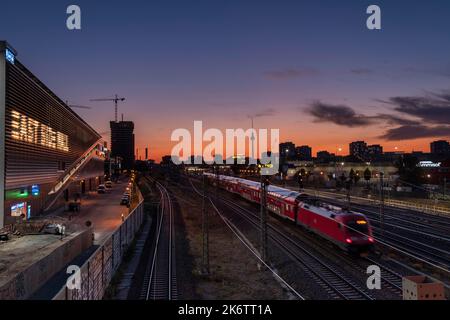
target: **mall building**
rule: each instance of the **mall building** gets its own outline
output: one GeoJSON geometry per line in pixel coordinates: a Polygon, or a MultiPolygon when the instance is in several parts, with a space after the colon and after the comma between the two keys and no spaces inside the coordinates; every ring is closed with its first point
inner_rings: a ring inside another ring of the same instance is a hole
{"type": "Polygon", "coordinates": [[[0,41],[0,191],[0,228],[34,217],[52,213],[63,210],[69,202],[79,200],[85,192],[95,191],[104,178],[104,151],[101,136],[48,88],[17,59],[17,52],[6,41],[0,41]]]}

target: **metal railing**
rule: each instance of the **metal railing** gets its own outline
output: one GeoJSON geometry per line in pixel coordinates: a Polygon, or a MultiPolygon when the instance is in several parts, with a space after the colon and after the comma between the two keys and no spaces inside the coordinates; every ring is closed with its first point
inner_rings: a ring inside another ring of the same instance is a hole
{"type": "MultiPolygon", "coordinates": [[[[442,207],[437,205],[425,204],[404,201],[391,199],[385,199],[384,204],[390,206],[403,209],[408,209],[427,213],[432,214],[441,215],[445,215],[450,216],[450,208],[442,207]]],[[[322,197],[331,197],[335,198],[336,195],[345,196],[345,194],[341,193],[336,193],[324,191],[320,191],[312,189],[305,189],[305,191],[314,194],[318,195],[322,197]]],[[[360,201],[373,203],[378,205],[380,203],[380,199],[361,197],[351,196],[352,201],[360,201]]]]}
{"type": "Polygon", "coordinates": [[[58,179],[55,185],[47,195],[52,196],[51,202],[45,207],[44,211],[48,211],[54,204],[57,200],[60,194],[63,190],[63,186],[67,184],[70,180],[91,158],[94,154],[101,139],[97,141],[63,173],[58,179]]]}

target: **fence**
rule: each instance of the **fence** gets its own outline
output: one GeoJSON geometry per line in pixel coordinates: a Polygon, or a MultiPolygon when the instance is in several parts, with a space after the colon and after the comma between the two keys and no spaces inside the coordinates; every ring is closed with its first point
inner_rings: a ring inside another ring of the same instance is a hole
{"type": "MultiPolygon", "coordinates": [[[[384,204],[390,206],[398,208],[407,209],[423,212],[431,214],[440,215],[450,216],[450,209],[446,207],[441,207],[437,205],[416,203],[391,199],[385,199],[384,204]]],[[[319,191],[311,189],[304,189],[307,191],[325,198],[335,199],[336,195],[345,196],[345,194],[335,193],[323,191],[319,191]]],[[[380,200],[374,199],[351,196],[352,201],[359,201],[364,204],[370,202],[377,205],[380,203],[380,200]]]]}
{"type": "Polygon", "coordinates": [[[135,208],[127,217],[121,225],[93,254],[80,268],[81,284],[81,289],[68,289],[65,285],[52,300],[102,300],[106,289],[110,283],[112,278],[118,269],[122,261],[124,254],[132,242],[144,219],[143,200],[142,196],[138,190],[139,198],[139,203],[135,208]]]}

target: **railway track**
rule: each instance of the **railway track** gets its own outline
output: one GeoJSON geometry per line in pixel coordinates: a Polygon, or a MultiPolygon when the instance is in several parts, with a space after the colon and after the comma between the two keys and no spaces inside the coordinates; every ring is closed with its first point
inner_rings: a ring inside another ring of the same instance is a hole
{"type": "MultiPolygon", "coordinates": [[[[287,236],[281,231],[269,224],[268,227],[268,238],[295,261],[300,264],[308,275],[324,288],[329,296],[333,299],[358,300],[374,300],[374,297],[338,270],[337,270],[319,258],[306,248],[287,236]]],[[[231,209],[258,230],[260,229],[259,218],[256,214],[242,207],[235,203],[220,197],[220,201],[231,209]]],[[[194,185],[192,184],[193,189],[198,193],[195,189],[194,185]]]]}
{"type": "MultiPolygon", "coordinates": [[[[286,252],[289,256],[302,265],[309,275],[324,287],[330,297],[334,299],[357,300],[374,300],[374,298],[365,290],[357,285],[353,280],[348,278],[341,272],[319,258],[309,250],[303,246],[298,242],[293,240],[275,227],[268,223],[268,237],[281,249],[286,252]]],[[[259,230],[259,216],[235,203],[220,197],[220,201],[250,223],[259,230]]]]}
{"type": "Polygon", "coordinates": [[[155,239],[144,279],[140,298],[143,300],[176,300],[178,296],[177,288],[176,267],[175,242],[175,235],[173,205],[170,194],[164,186],[158,182],[149,178],[148,181],[155,183],[161,198],[155,236],[155,239]]]}
{"type": "Polygon", "coordinates": [[[363,258],[368,264],[375,265],[379,266],[381,271],[381,277],[382,281],[386,284],[388,289],[397,294],[401,297],[403,293],[402,286],[402,275],[401,275],[395,271],[388,267],[382,264],[377,260],[374,260],[374,259],[370,257],[363,258]]]}
{"type": "MultiPolygon", "coordinates": [[[[433,242],[437,241],[447,243],[449,239],[446,235],[441,235],[429,232],[429,230],[421,230],[421,223],[411,223],[406,226],[401,226],[401,219],[392,219],[390,227],[394,228],[398,226],[399,231],[392,229],[388,232],[385,228],[385,233],[381,237],[378,231],[375,212],[374,214],[373,221],[375,225],[374,228],[380,242],[387,245],[423,262],[427,262],[432,266],[448,273],[449,269],[448,251],[443,248],[438,248],[438,246],[433,246],[433,242]],[[434,240],[430,244],[426,243],[431,240],[434,240]],[[410,231],[413,235],[409,235],[410,231]],[[428,239],[427,242],[424,238],[428,239]]],[[[386,288],[397,297],[401,296],[402,292],[401,287],[401,275],[384,265],[376,259],[376,261],[366,259],[367,265],[374,264],[380,267],[382,275],[382,288],[386,288]]],[[[354,265],[358,267],[361,272],[364,272],[362,264],[355,263],[354,265]]],[[[277,245],[286,251],[286,247],[279,243],[277,245]]],[[[325,275],[325,285],[329,274],[321,273],[325,275]]],[[[350,277],[350,284],[353,284],[352,277],[350,277]]],[[[340,298],[346,298],[344,293],[340,298]]],[[[295,255],[290,254],[295,260],[295,255]]],[[[230,204],[236,206],[235,202],[230,204]]],[[[260,226],[253,225],[257,228],[260,226]]],[[[332,282],[328,281],[332,286],[332,282]]],[[[339,293],[335,292],[339,297],[339,293]]]]}
{"type": "MultiPolygon", "coordinates": [[[[432,266],[448,272],[450,268],[450,251],[447,250],[450,243],[450,239],[447,234],[443,235],[429,230],[429,225],[425,231],[421,224],[416,222],[412,222],[401,224],[402,219],[393,219],[391,214],[385,215],[384,230],[381,230],[381,222],[379,218],[379,213],[356,204],[352,204],[352,210],[360,212],[366,215],[371,222],[375,237],[379,242],[391,247],[395,250],[405,253],[420,260],[428,263],[432,266]]],[[[340,205],[337,200],[333,201],[328,199],[323,199],[328,203],[340,205]]]]}

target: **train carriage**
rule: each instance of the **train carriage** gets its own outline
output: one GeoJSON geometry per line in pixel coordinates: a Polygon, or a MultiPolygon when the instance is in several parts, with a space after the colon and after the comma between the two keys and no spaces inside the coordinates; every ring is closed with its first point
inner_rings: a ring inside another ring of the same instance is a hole
{"type": "MultiPolygon", "coordinates": [[[[366,252],[373,247],[374,241],[371,228],[368,220],[364,215],[357,213],[335,206],[327,204],[306,194],[275,186],[268,186],[267,195],[267,206],[268,210],[276,215],[289,220],[293,222],[297,225],[301,226],[332,242],[344,250],[357,253],[366,252]]],[[[209,179],[218,179],[221,187],[230,192],[238,194],[249,201],[259,203],[260,201],[260,183],[244,179],[220,175],[218,177],[210,174],[206,174],[209,179]]]]}

